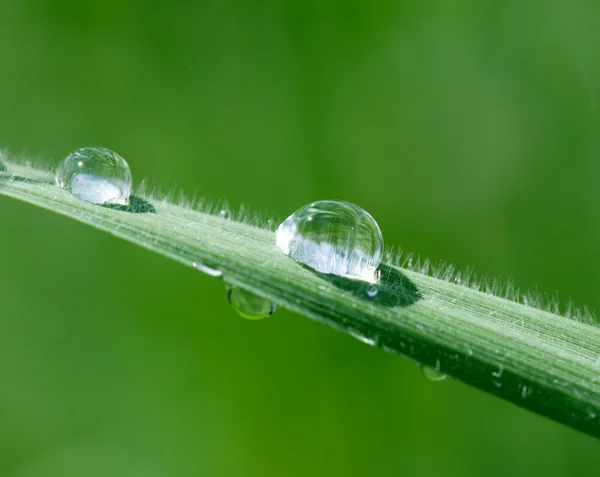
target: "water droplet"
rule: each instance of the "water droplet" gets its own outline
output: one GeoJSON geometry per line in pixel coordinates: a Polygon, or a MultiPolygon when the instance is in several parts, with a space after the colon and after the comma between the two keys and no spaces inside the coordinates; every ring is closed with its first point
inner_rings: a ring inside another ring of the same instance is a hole
{"type": "Polygon", "coordinates": [[[193,267],[198,270],[204,273],[213,277],[221,277],[222,275],[222,271],[207,266],[197,262],[193,262],[193,267]]]}
{"type": "Polygon", "coordinates": [[[364,280],[372,283],[376,281],[376,270],[380,263],[383,255],[383,237],[377,222],[364,210],[358,206],[348,202],[331,200],[315,202],[301,208],[288,217],[276,230],[276,245],[286,254],[296,261],[322,273],[339,275],[364,280]]]}
{"type": "Polygon", "coordinates": [[[69,155],[63,162],[57,171],[56,182],[58,186],[69,191],[76,197],[84,201],[96,204],[127,204],[131,193],[132,181],[131,173],[128,164],[124,159],[114,152],[104,148],[81,148],[69,155]]]}
{"type": "Polygon", "coordinates": [[[378,293],[378,289],[374,284],[367,289],[367,296],[371,298],[375,298],[378,293]]]}
{"type": "Polygon", "coordinates": [[[273,303],[266,299],[237,286],[228,286],[228,298],[231,304],[238,314],[244,318],[251,320],[259,320],[271,316],[274,312],[276,307],[273,303]]]}
{"type": "Polygon", "coordinates": [[[440,371],[440,363],[439,358],[436,362],[436,368],[429,367],[424,365],[419,364],[419,368],[423,376],[429,380],[434,382],[438,382],[446,380],[448,376],[440,371]]]}

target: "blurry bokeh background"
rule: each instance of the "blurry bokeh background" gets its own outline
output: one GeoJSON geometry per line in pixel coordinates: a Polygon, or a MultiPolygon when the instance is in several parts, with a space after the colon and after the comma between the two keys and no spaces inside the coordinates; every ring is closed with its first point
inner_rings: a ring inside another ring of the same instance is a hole
{"type": "MultiPolygon", "coordinates": [[[[522,289],[535,288],[599,309],[600,159],[600,3],[591,0],[473,1],[244,1],[2,0],[0,7],[0,148],[57,163],[76,147],[100,145],[114,149],[129,161],[135,178],[218,198],[284,216],[312,199],[341,198],[363,205],[380,223],[387,243],[488,274],[513,278],[522,289]]],[[[598,473],[599,442],[457,382],[432,383],[423,379],[414,365],[284,310],[262,323],[245,322],[228,305],[222,283],[157,255],[60,216],[0,196],[0,475],[8,477],[317,476],[522,476],[580,476],[598,473]]]]}

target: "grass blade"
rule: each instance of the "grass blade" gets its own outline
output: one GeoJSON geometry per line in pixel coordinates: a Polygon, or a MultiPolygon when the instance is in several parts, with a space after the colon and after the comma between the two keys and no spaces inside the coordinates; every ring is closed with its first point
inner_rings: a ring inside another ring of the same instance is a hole
{"type": "Polygon", "coordinates": [[[46,171],[25,166],[15,167],[13,178],[0,177],[0,194],[22,200],[72,218],[171,258],[187,266],[206,267],[220,271],[229,284],[241,286],[284,307],[352,335],[364,341],[436,369],[475,387],[596,437],[600,437],[600,328],[456,283],[451,283],[447,278],[458,276],[448,269],[437,278],[417,271],[415,266],[403,268],[389,264],[381,265],[382,279],[380,290],[375,298],[368,298],[366,287],[354,281],[315,273],[290,260],[275,247],[272,231],[153,198],[134,197],[130,206],[100,207],[80,201],[53,185],[51,175],[46,171]]]}

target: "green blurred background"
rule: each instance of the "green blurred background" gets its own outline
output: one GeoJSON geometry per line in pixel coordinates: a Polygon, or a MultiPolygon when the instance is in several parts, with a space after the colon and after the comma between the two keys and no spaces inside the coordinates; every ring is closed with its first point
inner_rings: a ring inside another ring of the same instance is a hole
{"type": "MultiPolygon", "coordinates": [[[[71,150],[92,144],[116,150],[130,162],[134,177],[220,199],[284,216],[312,199],[342,198],[362,205],[379,220],[387,243],[488,274],[512,277],[522,289],[536,287],[599,310],[599,163],[600,5],[597,1],[383,1],[160,1],[2,0],[0,4],[0,147],[57,164],[71,150]]],[[[522,476],[597,476],[600,454],[599,442],[454,381],[433,384],[423,379],[414,365],[284,310],[260,324],[241,320],[228,305],[222,283],[142,249],[65,218],[0,197],[0,475],[10,477],[133,476],[522,476]]]]}

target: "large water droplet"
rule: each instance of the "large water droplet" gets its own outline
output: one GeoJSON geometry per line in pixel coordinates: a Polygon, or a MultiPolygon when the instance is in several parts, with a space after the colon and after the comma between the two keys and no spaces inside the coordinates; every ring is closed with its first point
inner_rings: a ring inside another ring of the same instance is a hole
{"type": "Polygon", "coordinates": [[[430,367],[422,365],[419,365],[422,375],[430,381],[437,382],[447,380],[448,376],[440,371],[430,367]]]}
{"type": "Polygon", "coordinates": [[[276,231],[276,245],[294,260],[322,273],[339,275],[368,281],[372,283],[376,281],[376,271],[381,261],[383,253],[383,237],[377,222],[362,208],[349,202],[329,200],[312,203],[299,209],[286,219],[276,231]]]}
{"type": "Polygon", "coordinates": [[[228,298],[231,304],[238,314],[244,318],[251,320],[259,320],[271,316],[274,312],[276,307],[272,302],[249,291],[237,286],[228,286],[228,298]]]}
{"type": "Polygon", "coordinates": [[[127,204],[131,193],[132,179],[128,164],[123,158],[114,152],[104,148],[81,148],[70,154],[63,162],[57,171],[56,182],[58,186],[69,191],[76,197],[84,201],[96,204],[127,204]]]}

